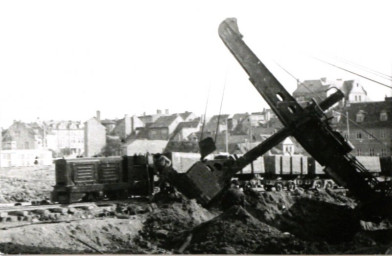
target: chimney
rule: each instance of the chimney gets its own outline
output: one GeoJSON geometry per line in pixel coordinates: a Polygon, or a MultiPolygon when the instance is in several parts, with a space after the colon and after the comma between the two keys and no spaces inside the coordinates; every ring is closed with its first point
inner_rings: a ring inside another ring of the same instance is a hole
{"type": "Polygon", "coordinates": [[[158,109],[157,112],[157,114],[161,114],[162,112],[162,111],[158,109]]]}
{"type": "Polygon", "coordinates": [[[169,109],[165,109],[165,114],[168,115],[169,113],[169,109]]]}
{"type": "Polygon", "coordinates": [[[101,121],[100,116],[100,112],[98,109],[96,112],[96,119],[100,122],[101,121]]]}

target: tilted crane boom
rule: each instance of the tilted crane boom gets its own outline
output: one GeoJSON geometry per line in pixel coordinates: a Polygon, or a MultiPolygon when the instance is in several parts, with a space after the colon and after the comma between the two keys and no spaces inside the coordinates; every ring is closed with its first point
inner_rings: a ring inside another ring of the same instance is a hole
{"type": "Polygon", "coordinates": [[[284,126],[284,128],[238,159],[225,159],[201,161],[192,166],[186,173],[175,178],[174,184],[180,191],[189,196],[197,198],[201,203],[208,203],[222,191],[227,185],[229,180],[240,170],[289,136],[293,136],[302,146],[310,154],[323,166],[325,171],[338,185],[346,187],[364,206],[362,213],[367,217],[391,215],[392,211],[391,202],[384,194],[377,190],[377,180],[366,178],[361,174],[363,170],[354,157],[347,154],[353,149],[350,143],[345,140],[342,135],[331,128],[324,112],[344,97],[341,91],[337,91],[318,105],[314,100],[306,107],[302,108],[243,41],[237,25],[236,19],[232,18],[222,22],[219,27],[219,36],[249,76],[250,81],[272,109],[284,126]]]}

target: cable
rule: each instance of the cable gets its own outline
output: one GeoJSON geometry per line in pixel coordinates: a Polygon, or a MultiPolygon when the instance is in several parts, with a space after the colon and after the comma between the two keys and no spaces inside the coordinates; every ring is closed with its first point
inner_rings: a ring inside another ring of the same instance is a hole
{"type": "Polygon", "coordinates": [[[199,141],[201,141],[203,137],[205,124],[206,122],[206,115],[208,106],[210,91],[211,87],[211,83],[210,82],[207,96],[206,104],[205,108],[204,117],[202,128],[200,136],[199,141]]]}
{"type": "MultiPolygon", "coordinates": [[[[222,95],[220,107],[217,123],[217,125],[215,137],[215,142],[217,141],[217,137],[219,130],[219,125],[220,121],[221,113],[223,102],[225,90],[227,78],[227,70],[226,68],[226,73],[225,77],[223,90],[222,95]]],[[[227,129],[226,132],[228,132],[227,129]]],[[[227,123],[227,120],[226,121],[227,123]]]]}
{"type": "Polygon", "coordinates": [[[392,81],[392,76],[385,74],[369,68],[359,64],[346,60],[342,58],[340,58],[334,57],[339,60],[339,59],[344,63],[361,68],[362,70],[366,71],[383,78],[383,79],[387,79],[391,81],[392,81]]]}
{"type": "Polygon", "coordinates": [[[392,89],[392,86],[390,86],[388,85],[375,80],[359,74],[349,70],[333,64],[329,62],[322,60],[316,57],[312,57],[315,59],[319,61],[329,65],[337,68],[350,73],[358,76],[368,80],[375,83],[386,87],[392,89]]]}
{"type": "MultiPolygon", "coordinates": [[[[356,122],[350,119],[349,117],[338,111],[334,110],[336,112],[342,115],[348,119],[350,123],[354,124],[356,126],[362,130],[364,132],[373,138],[385,148],[387,149],[387,148],[384,143],[372,134],[370,133],[363,127],[356,122]]],[[[304,87],[306,89],[312,94],[319,98],[321,100],[322,100],[321,97],[303,83],[302,84],[304,87]]],[[[293,75],[277,63],[278,66],[280,67],[291,76],[298,81],[300,80],[298,79],[293,75]]],[[[331,65],[333,65],[332,63],[331,65]]]]}

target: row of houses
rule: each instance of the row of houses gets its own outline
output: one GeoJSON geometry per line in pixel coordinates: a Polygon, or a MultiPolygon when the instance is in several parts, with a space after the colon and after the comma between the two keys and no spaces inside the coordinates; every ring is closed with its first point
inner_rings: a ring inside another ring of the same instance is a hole
{"type": "MultiPolygon", "coordinates": [[[[215,115],[210,118],[201,117],[191,112],[176,113],[172,114],[167,110],[157,110],[156,114],[130,115],[126,114],[122,119],[102,119],[98,110],[96,116],[84,122],[76,121],[38,121],[31,123],[16,121],[7,129],[2,132],[2,150],[50,150],[57,156],[93,156],[101,154],[131,154],[148,152],[152,153],[165,151],[198,152],[198,141],[208,136],[214,137],[219,151],[227,151],[231,153],[243,153],[254,145],[261,142],[283,126],[270,109],[264,109],[259,112],[215,115]]],[[[366,90],[355,80],[344,81],[340,80],[328,81],[325,77],[318,80],[308,80],[299,83],[293,95],[299,102],[303,103],[313,99],[319,102],[327,97],[333,92],[332,88],[338,88],[342,90],[346,98],[329,113],[333,118],[331,123],[335,129],[343,133],[355,147],[354,155],[391,155],[392,135],[392,98],[386,97],[384,101],[374,102],[369,101],[366,90]]],[[[272,153],[305,153],[295,140],[289,138],[277,147],[272,149],[272,153]]]]}

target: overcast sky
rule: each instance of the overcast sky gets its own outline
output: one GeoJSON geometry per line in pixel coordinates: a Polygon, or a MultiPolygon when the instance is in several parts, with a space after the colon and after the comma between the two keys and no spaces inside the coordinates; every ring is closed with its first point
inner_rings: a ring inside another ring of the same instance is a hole
{"type": "MultiPolygon", "coordinates": [[[[55,1],[0,1],[0,82],[2,89],[0,96],[0,126],[7,128],[13,120],[32,121],[38,118],[42,120],[87,120],[95,115],[96,110],[101,110],[101,118],[122,118],[125,114],[136,115],[155,113],[157,109],[167,109],[171,112],[193,111],[198,114],[204,113],[207,98],[209,94],[208,114],[218,114],[224,85],[226,89],[221,113],[249,112],[260,111],[267,105],[248,80],[246,74],[219,38],[217,31],[220,22],[229,17],[236,17],[244,40],[290,92],[296,88],[296,81],[280,68],[277,63],[301,80],[316,79],[321,77],[351,79],[358,77],[331,67],[315,60],[311,56],[320,57],[342,65],[343,59],[392,76],[392,18],[390,1],[199,1],[169,1],[165,0],[149,1],[55,1]]],[[[373,100],[382,100],[391,90],[362,79],[361,80],[373,100]]],[[[391,81],[370,75],[362,70],[355,70],[391,86],[391,81]]],[[[356,69],[345,62],[345,67],[356,69]]]]}

